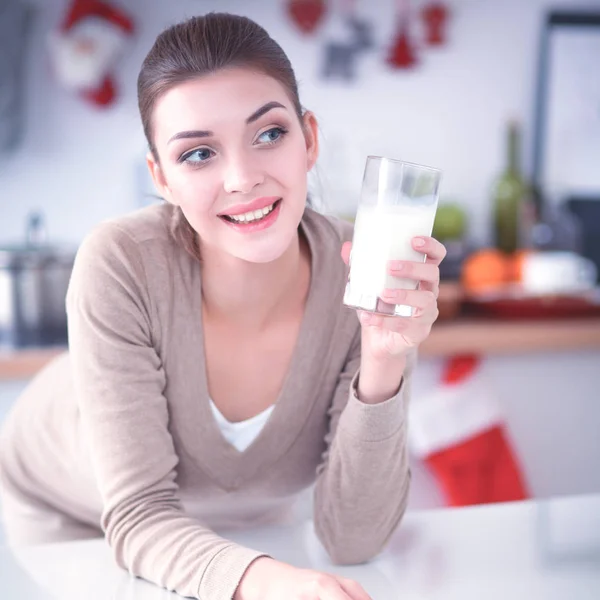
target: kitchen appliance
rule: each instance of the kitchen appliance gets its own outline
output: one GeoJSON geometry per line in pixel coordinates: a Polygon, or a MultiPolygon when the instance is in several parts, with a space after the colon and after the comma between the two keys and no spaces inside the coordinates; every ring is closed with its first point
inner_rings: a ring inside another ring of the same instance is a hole
{"type": "Polygon", "coordinates": [[[36,212],[29,215],[26,231],[26,240],[24,244],[11,246],[0,246],[0,347],[10,348],[67,344],[67,325],[65,305],[66,294],[76,251],[47,243],[43,215],[36,212]]]}
{"type": "Polygon", "coordinates": [[[547,198],[562,200],[570,196],[600,198],[600,171],[598,167],[598,158],[600,151],[600,114],[598,110],[600,99],[600,72],[598,68],[598,58],[600,51],[600,11],[587,9],[577,10],[552,10],[548,12],[541,28],[533,120],[532,143],[532,183],[547,198]]]}
{"type": "Polygon", "coordinates": [[[600,170],[597,165],[600,153],[600,72],[597,68],[600,49],[600,11],[588,9],[575,10],[550,10],[541,29],[532,139],[533,187],[540,192],[543,200],[538,207],[543,209],[549,200],[559,201],[580,223],[581,254],[593,261],[600,274],[600,220],[600,170]]]}
{"type": "Polygon", "coordinates": [[[581,225],[581,254],[593,261],[596,266],[599,276],[600,274],[600,195],[597,199],[587,198],[582,198],[574,196],[566,199],[566,205],[569,211],[578,218],[581,225]]]}
{"type": "Polygon", "coordinates": [[[580,253],[594,262],[600,274],[600,170],[597,165],[600,151],[600,72],[597,66],[600,49],[600,11],[587,8],[579,10],[552,10],[548,12],[541,29],[532,137],[532,182],[541,199],[537,206],[538,211],[544,212],[550,201],[561,204],[567,209],[556,222],[564,221],[563,216],[572,215],[579,224],[580,253]]]}

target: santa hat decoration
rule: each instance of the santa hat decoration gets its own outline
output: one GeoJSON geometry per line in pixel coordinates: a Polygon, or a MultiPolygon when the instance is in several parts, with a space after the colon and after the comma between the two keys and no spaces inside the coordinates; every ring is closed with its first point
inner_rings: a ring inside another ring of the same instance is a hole
{"type": "Polygon", "coordinates": [[[505,432],[501,411],[488,384],[482,375],[479,358],[472,355],[451,357],[446,364],[442,379],[442,385],[431,394],[414,402],[411,407],[409,431],[409,443],[414,454],[425,461],[436,477],[450,505],[455,506],[526,499],[528,495],[523,478],[505,432]]]}
{"type": "Polygon", "coordinates": [[[134,29],[133,23],[129,16],[109,3],[97,0],[73,0],[59,31],[53,34],[50,41],[51,57],[56,74],[60,82],[68,88],[76,91],[95,104],[103,106],[111,104],[115,98],[116,92],[111,70],[124,48],[134,29]]]}

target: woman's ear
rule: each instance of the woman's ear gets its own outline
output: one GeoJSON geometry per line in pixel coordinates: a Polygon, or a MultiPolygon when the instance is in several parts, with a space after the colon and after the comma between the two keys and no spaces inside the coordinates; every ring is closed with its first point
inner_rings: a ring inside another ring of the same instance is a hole
{"type": "Polygon", "coordinates": [[[169,202],[173,204],[173,198],[162,169],[159,163],[152,152],[150,150],[146,156],[147,165],[155,186],[160,196],[169,202]]]}
{"type": "Polygon", "coordinates": [[[319,151],[318,126],[317,120],[314,114],[310,111],[306,111],[303,116],[303,126],[306,143],[307,155],[307,171],[310,171],[314,166],[317,160],[319,151]]]}

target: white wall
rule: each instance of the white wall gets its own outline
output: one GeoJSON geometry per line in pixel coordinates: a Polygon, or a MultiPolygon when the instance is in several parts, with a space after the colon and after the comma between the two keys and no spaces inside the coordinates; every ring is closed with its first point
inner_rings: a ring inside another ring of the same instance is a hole
{"type": "MultiPolygon", "coordinates": [[[[28,60],[25,140],[17,153],[0,161],[0,241],[19,236],[28,210],[39,207],[46,212],[52,237],[77,243],[97,221],[136,208],[139,201],[139,166],[146,150],[137,113],[135,88],[138,69],[155,36],[164,26],[201,11],[220,10],[247,14],[265,26],[289,54],[300,81],[303,103],[317,113],[323,127],[323,159],[320,174],[330,210],[339,211],[354,207],[366,154],[381,153],[444,168],[443,193],[467,204],[472,209],[475,238],[486,237],[490,186],[503,161],[503,124],[511,116],[527,121],[531,114],[538,31],[545,8],[558,3],[547,0],[454,0],[449,45],[442,50],[423,53],[421,67],[412,73],[388,72],[382,61],[395,26],[393,12],[394,0],[363,0],[360,4],[375,26],[378,49],[363,58],[356,86],[321,81],[318,74],[324,40],[316,37],[305,38],[290,25],[284,12],[285,0],[114,0],[131,11],[139,32],[116,71],[122,94],[121,102],[108,111],[97,111],[55,84],[46,57],[45,43],[49,32],[55,28],[66,8],[68,0],[31,0],[38,8],[28,60]]],[[[558,6],[599,4],[598,0],[560,0],[558,6]]]]}

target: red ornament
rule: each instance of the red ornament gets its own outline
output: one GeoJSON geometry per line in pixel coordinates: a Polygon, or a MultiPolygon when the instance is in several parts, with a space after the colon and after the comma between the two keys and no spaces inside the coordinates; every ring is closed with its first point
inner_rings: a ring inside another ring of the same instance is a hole
{"type": "Polygon", "coordinates": [[[130,16],[112,4],[112,0],[71,0],[70,4],[59,30],[52,35],[50,41],[50,55],[57,79],[67,88],[76,92],[95,106],[107,106],[113,103],[117,94],[116,85],[113,76],[113,68],[123,53],[134,30],[134,23],[130,16]]]}
{"type": "Polygon", "coordinates": [[[441,2],[430,2],[422,11],[422,17],[425,24],[426,32],[426,40],[429,45],[443,45],[446,41],[446,27],[449,16],[449,9],[441,2]]]}
{"type": "Polygon", "coordinates": [[[326,9],[324,0],[290,0],[287,6],[287,11],[292,19],[303,33],[312,33],[324,17],[326,9]]]}
{"type": "Polygon", "coordinates": [[[417,57],[411,44],[406,23],[403,23],[399,30],[396,38],[393,44],[389,55],[387,61],[389,65],[395,68],[409,68],[413,66],[417,63],[417,57]]]}

